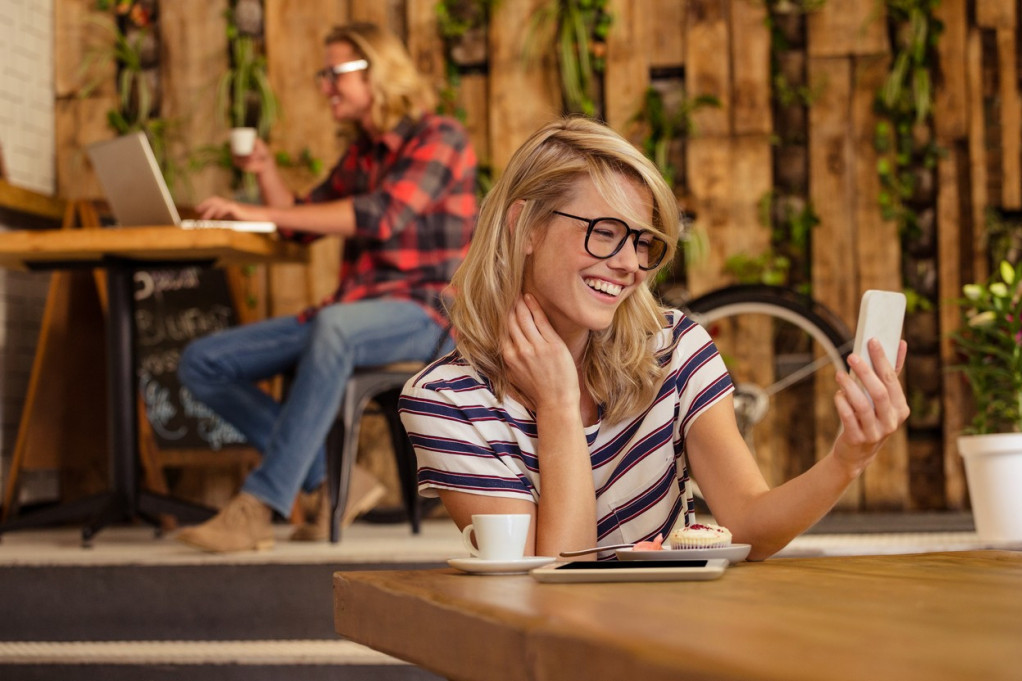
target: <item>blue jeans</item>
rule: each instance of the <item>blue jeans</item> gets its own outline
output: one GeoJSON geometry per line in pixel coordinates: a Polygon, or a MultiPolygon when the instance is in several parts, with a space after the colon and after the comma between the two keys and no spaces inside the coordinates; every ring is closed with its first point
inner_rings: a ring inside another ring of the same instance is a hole
{"type": "MultiPolygon", "coordinates": [[[[247,478],[242,488],[286,517],[300,488],[310,492],[322,484],[326,474],[325,441],[337,414],[346,384],[356,367],[379,365],[397,361],[429,360],[445,332],[419,304],[387,298],[324,306],[309,323],[301,323],[294,317],[283,317],[227,329],[193,341],[180,356],[178,376],[191,393],[245,435],[248,442],[264,454],[260,464],[247,478]],[[295,373],[284,402],[278,402],[257,387],[255,383],[294,368],[295,373]]],[[[444,352],[454,345],[447,337],[444,352]]]]}

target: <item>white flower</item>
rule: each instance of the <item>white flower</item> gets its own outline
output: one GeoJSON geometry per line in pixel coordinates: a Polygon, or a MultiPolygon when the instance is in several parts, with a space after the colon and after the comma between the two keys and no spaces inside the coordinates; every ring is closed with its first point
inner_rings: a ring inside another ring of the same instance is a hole
{"type": "Polygon", "coordinates": [[[969,318],[968,323],[969,327],[979,327],[988,325],[994,323],[997,317],[995,312],[989,310],[974,315],[969,318]]]}
{"type": "Polygon", "coordinates": [[[979,300],[983,293],[983,287],[977,284],[968,284],[963,286],[963,295],[970,300],[979,300]]]}
{"type": "Polygon", "coordinates": [[[1009,286],[1014,282],[1015,276],[1015,270],[1007,260],[1003,260],[1000,264],[1000,270],[1001,276],[1005,284],[1009,286]]]}

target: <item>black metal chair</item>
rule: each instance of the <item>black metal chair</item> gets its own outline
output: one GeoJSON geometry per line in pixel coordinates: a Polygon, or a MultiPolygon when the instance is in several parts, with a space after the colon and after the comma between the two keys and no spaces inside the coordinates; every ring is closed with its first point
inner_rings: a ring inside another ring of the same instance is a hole
{"type": "Polygon", "coordinates": [[[374,401],[378,404],[386,420],[395,457],[404,507],[413,533],[419,534],[422,512],[417,491],[416,462],[414,451],[398,415],[398,401],[402,387],[408,380],[425,366],[422,362],[402,362],[382,366],[357,369],[348,382],[337,418],[327,440],[327,476],[331,507],[330,542],[337,543],[340,538],[341,520],[347,501],[352,468],[357,458],[361,420],[368,404],[374,401]]]}

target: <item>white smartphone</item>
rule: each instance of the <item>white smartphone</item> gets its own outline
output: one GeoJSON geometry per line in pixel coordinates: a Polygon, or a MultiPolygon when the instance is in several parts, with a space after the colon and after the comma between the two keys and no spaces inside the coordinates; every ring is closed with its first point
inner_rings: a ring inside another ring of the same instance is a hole
{"type": "Polygon", "coordinates": [[[871,337],[878,339],[890,364],[894,367],[897,357],[898,349],[901,338],[906,306],[906,296],[900,292],[877,290],[867,290],[862,296],[853,348],[853,352],[859,356],[872,368],[872,361],[866,344],[871,337]]]}
{"type": "Polygon", "coordinates": [[[688,560],[644,561],[579,561],[563,563],[552,563],[532,570],[531,575],[540,582],[566,583],[595,582],[685,581],[702,581],[715,579],[721,577],[730,562],[726,559],[692,559],[688,560]]]}

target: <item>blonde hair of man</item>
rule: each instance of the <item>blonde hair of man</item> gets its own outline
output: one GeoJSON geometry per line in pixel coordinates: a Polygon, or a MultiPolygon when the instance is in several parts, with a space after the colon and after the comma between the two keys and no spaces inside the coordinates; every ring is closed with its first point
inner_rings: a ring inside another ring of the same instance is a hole
{"type": "Polygon", "coordinates": [[[432,88],[417,70],[407,50],[398,37],[389,31],[375,24],[367,22],[354,22],[333,28],[324,41],[328,45],[339,42],[345,42],[351,45],[359,55],[370,63],[366,72],[373,97],[371,120],[379,131],[391,131],[405,117],[416,119],[435,108],[436,98],[432,88]]]}
{"type": "Polygon", "coordinates": [[[503,399],[510,388],[500,349],[508,335],[507,317],[522,291],[526,260],[525,247],[530,234],[545,229],[578,180],[589,178],[610,205],[629,207],[620,182],[622,176],[648,190],[652,215],[627,212],[623,216],[634,229],[647,229],[664,239],[670,247],[658,269],[649,271],[645,286],[637,288],[619,307],[611,327],[591,334],[582,362],[584,386],[605,409],[604,417],[610,424],[635,413],[652,402],[661,383],[663,371],[653,351],[653,336],[660,332],[667,321],[650,288],[657,272],[673,259],[681,222],[676,198],[658,170],[644,155],[609,127],[584,117],[568,117],[549,123],[533,134],[514,154],[504,172],[483,201],[474,235],[466,258],[453,277],[452,286],[457,293],[451,308],[451,319],[458,333],[457,348],[471,366],[490,380],[497,397],[503,399]],[[512,205],[522,202],[513,230],[509,224],[512,205]]]}

